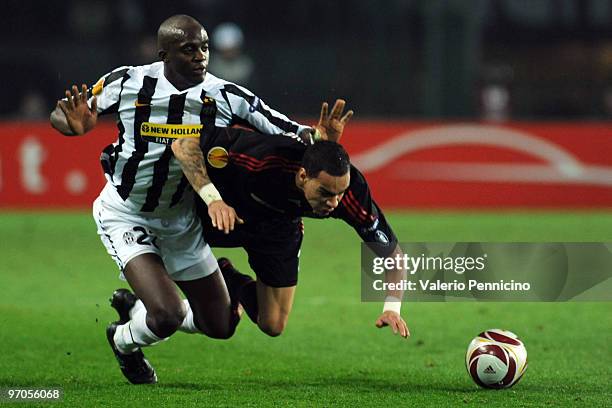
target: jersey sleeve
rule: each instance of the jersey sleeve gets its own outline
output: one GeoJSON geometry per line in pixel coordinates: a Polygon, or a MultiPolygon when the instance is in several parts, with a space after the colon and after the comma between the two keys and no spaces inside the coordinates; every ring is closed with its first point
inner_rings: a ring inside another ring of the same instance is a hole
{"type": "Polygon", "coordinates": [[[388,223],[382,211],[372,198],[370,189],[363,175],[353,166],[351,166],[351,179],[349,187],[342,199],[337,209],[332,213],[332,217],[342,219],[348,224],[352,226],[362,239],[378,256],[385,257],[389,256],[394,250],[397,243],[397,239],[391,227],[388,223]]]}
{"type": "Polygon", "coordinates": [[[125,66],[116,69],[100,78],[90,90],[92,96],[90,98],[88,102],[90,106],[93,96],[97,97],[97,110],[100,115],[108,114],[117,112],[119,105],[121,92],[123,84],[129,77],[129,73],[130,67],[125,66]]]}
{"type": "Polygon", "coordinates": [[[310,128],[307,126],[301,125],[296,122],[291,120],[284,115],[271,108],[262,100],[247,89],[232,83],[226,83],[222,88],[221,92],[228,103],[232,113],[232,121],[231,125],[245,125],[265,134],[299,134],[303,129],[310,128]]]}

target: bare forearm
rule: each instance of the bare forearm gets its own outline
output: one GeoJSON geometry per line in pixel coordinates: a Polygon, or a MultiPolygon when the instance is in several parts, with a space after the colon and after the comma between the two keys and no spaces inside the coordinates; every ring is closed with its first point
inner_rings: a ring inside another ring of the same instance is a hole
{"type": "MultiPolygon", "coordinates": [[[[407,278],[406,269],[400,268],[399,269],[389,270],[385,272],[385,281],[388,283],[397,283],[397,285],[392,285],[395,287],[402,287],[401,282],[407,278]]],[[[403,290],[390,290],[388,289],[386,293],[387,297],[392,297],[401,300],[403,296],[403,290]]],[[[403,258],[403,252],[399,245],[396,245],[396,247],[392,254],[389,256],[394,258],[398,255],[403,258]]]]}
{"type": "Polygon", "coordinates": [[[177,139],[172,145],[172,149],[175,156],[179,162],[184,173],[195,191],[200,191],[203,187],[211,182],[205,167],[203,154],[199,146],[199,139],[195,138],[186,138],[182,139],[177,139]]]}

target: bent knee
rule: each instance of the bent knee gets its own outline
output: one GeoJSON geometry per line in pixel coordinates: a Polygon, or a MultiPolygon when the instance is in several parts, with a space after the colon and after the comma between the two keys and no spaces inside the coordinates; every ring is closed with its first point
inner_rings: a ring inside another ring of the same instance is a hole
{"type": "Polygon", "coordinates": [[[218,339],[229,339],[234,335],[237,324],[206,324],[203,322],[196,322],[196,324],[205,335],[211,338],[218,339]]]}
{"type": "Polygon", "coordinates": [[[157,308],[152,311],[147,310],[147,320],[155,326],[151,328],[154,331],[165,334],[166,336],[176,332],[181,325],[187,313],[181,304],[175,307],[157,308]]]}
{"type": "Polygon", "coordinates": [[[272,337],[276,337],[282,334],[286,326],[287,322],[287,318],[285,316],[284,318],[272,319],[260,319],[258,323],[259,328],[268,335],[272,337]]]}

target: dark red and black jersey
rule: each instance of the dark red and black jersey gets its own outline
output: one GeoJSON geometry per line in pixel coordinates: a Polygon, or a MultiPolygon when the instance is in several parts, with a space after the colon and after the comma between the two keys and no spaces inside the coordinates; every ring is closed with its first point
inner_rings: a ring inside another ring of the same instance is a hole
{"type": "Polygon", "coordinates": [[[368,243],[379,256],[387,256],[394,250],[397,239],[382,212],[372,198],[370,190],[364,176],[351,164],[350,185],[337,208],[327,216],[323,217],[313,213],[301,190],[296,187],[295,176],[301,165],[302,157],[307,146],[299,137],[288,135],[266,135],[248,130],[232,128],[215,128],[202,134],[200,144],[204,156],[209,177],[221,194],[225,202],[236,210],[237,214],[249,224],[272,218],[281,218],[294,219],[298,217],[323,218],[335,218],[343,220],[354,228],[364,241],[368,243]]]}

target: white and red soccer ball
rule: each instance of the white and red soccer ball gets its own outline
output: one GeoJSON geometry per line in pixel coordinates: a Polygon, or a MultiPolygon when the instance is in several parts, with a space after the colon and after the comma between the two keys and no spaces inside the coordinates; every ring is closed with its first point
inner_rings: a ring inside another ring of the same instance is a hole
{"type": "Polygon", "coordinates": [[[511,387],[518,382],[525,372],[527,365],[527,351],[522,341],[512,332],[499,329],[491,329],[481,333],[470,342],[466,355],[466,367],[471,378],[481,387],[498,389],[511,387]]]}

